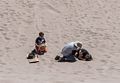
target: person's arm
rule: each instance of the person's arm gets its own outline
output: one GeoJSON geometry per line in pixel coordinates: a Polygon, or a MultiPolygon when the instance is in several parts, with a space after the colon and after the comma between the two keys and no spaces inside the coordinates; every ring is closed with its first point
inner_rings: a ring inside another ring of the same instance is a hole
{"type": "Polygon", "coordinates": [[[46,42],[45,38],[42,38],[41,41],[41,43],[46,43],[46,42]]]}
{"type": "Polygon", "coordinates": [[[38,48],[39,44],[39,37],[37,37],[35,41],[35,46],[37,46],[38,48]]]}
{"type": "Polygon", "coordinates": [[[76,50],[72,50],[72,55],[74,55],[78,52],[76,50]]]}
{"type": "Polygon", "coordinates": [[[35,44],[39,43],[38,42],[38,36],[35,40],[35,44]]]}

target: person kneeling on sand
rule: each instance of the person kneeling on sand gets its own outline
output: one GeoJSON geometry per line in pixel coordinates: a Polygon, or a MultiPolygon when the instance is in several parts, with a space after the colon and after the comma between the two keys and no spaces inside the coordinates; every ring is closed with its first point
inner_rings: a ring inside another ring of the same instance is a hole
{"type": "Polygon", "coordinates": [[[33,52],[29,53],[29,56],[27,57],[28,59],[32,57],[33,59],[35,55],[35,54],[42,55],[47,52],[46,41],[44,37],[44,33],[43,32],[39,32],[39,36],[36,38],[35,43],[35,49],[31,51],[33,52]]]}
{"type": "Polygon", "coordinates": [[[74,42],[73,42],[66,44],[62,50],[61,55],[62,53],[62,57],[58,55],[55,57],[55,60],[58,60],[58,62],[75,62],[76,60],[75,55],[77,51],[78,53],[78,50],[80,50],[82,46],[82,43],[78,41],[74,42]]]}

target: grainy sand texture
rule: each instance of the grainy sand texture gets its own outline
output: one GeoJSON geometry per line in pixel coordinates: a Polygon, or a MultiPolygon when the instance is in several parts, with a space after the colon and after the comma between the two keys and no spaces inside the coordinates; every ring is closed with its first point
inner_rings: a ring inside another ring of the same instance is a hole
{"type": "Polygon", "coordinates": [[[0,0],[0,83],[120,83],[120,0],[0,0]],[[73,41],[79,41],[83,42],[83,48],[87,49],[92,55],[94,60],[86,62],[87,61],[79,61],[72,63],[60,63],[54,60],[54,58],[61,50],[63,46],[68,43],[73,41]],[[44,55],[39,58],[41,62],[34,64],[29,64],[26,58],[26,56],[34,47],[35,40],[38,35],[40,31],[44,32],[48,47],[48,52],[44,55]]]}

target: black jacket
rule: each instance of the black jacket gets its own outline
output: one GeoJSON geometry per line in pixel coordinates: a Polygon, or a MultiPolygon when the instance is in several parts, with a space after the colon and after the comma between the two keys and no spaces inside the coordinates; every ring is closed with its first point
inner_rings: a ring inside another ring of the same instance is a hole
{"type": "Polygon", "coordinates": [[[45,43],[46,43],[46,41],[44,37],[37,37],[35,43],[38,45],[45,43]]]}

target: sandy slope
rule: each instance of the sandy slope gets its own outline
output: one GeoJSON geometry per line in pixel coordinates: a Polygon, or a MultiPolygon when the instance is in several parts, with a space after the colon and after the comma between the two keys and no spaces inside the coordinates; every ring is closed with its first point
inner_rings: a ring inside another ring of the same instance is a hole
{"type": "Polygon", "coordinates": [[[0,0],[0,83],[119,83],[120,79],[120,36],[120,0],[0,0]],[[54,58],[65,44],[72,41],[77,41],[75,40],[83,41],[83,47],[87,49],[93,56],[94,60],[90,62],[78,61],[74,63],[59,63],[53,60],[54,58]],[[34,48],[34,40],[38,35],[39,31],[44,31],[45,35],[48,45],[48,53],[40,57],[40,62],[36,64],[29,64],[26,59],[26,55],[34,48]]]}

